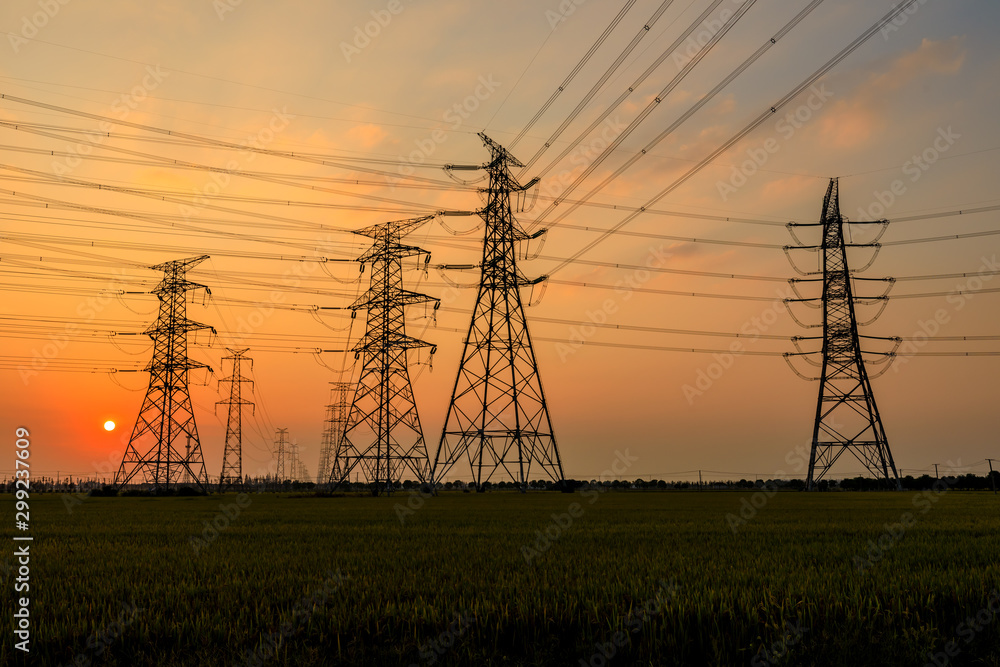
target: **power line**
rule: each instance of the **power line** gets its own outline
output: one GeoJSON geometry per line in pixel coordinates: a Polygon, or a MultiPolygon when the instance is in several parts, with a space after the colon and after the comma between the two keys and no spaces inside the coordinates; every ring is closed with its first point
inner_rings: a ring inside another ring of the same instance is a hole
{"type": "MultiPolygon", "coordinates": [[[[689,74],[754,4],[756,0],[747,0],[739,7],[697,52],[671,80],[608,145],[565,189],[567,194],[572,192],[645,120],[689,74]]],[[[677,127],[684,122],[748,67],[757,58],[777,41],[773,38],[739,68],[735,70],[725,79],[641,151],[633,156],[615,172],[590,191],[583,199],[588,199],[636,162],[677,127]]],[[[549,213],[555,209],[559,202],[555,201],[532,222],[534,226],[540,225],[549,213]]],[[[688,38],[697,25],[694,25],[667,49],[673,51],[688,38]]],[[[813,0],[812,4],[799,15],[803,17],[823,0],[813,0]]],[[[542,172],[544,174],[566,155],[566,151],[542,172]]],[[[572,207],[557,218],[556,222],[566,217],[576,207],[572,207]]],[[[611,112],[610,108],[594,123],[599,123],[611,112]]],[[[589,133],[596,126],[593,122],[585,132],[589,133]]],[[[706,12],[713,10],[716,5],[712,5],[706,12]]]]}
{"type": "MultiPolygon", "coordinates": [[[[749,134],[794,99],[866,42],[889,22],[914,3],[917,0],[904,0],[887,13],[883,18],[876,22],[837,54],[738,132],[671,184],[647,201],[646,206],[653,206],[688,180],[716,158],[749,134]]],[[[550,275],[562,269],[571,261],[586,253],[616,231],[641,215],[641,210],[626,217],[617,223],[607,232],[588,244],[572,255],[570,259],[550,271],[550,275]]]]}
{"type": "MultiPolygon", "coordinates": [[[[636,0],[627,0],[620,11],[608,25],[587,52],[579,60],[567,76],[525,126],[509,143],[509,148],[514,148],[517,144],[551,106],[560,95],[602,45],[625,16],[634,4],[636,0]]],[[[644,36],[651,28],[648,22],[639,33],[644,36]]],[[[662,5],[664,9],[674,0],[666,0],[662,5]]]]}

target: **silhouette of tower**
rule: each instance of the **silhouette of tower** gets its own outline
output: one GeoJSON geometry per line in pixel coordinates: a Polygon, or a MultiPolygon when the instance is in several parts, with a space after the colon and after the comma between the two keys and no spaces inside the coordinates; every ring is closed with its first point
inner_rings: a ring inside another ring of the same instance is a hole
{"type": "Polygon", "coordinates": [[[300,475],[299,468],[299,448],[297,444],[293,442],[288,444],[288,450],[286,453],[289,466],[289,479],[293,481],[297,481],[300,475]]]}
{"type": "Polygon", "coordinates": [[[286,480],[286,471],[285,460],[287,452],[286,445],[289,444],[285,439],[288,429],[286,428],[280,428],[276,430],[276,442],[275,440],[277,463],[276,476],[279,484],[286,480]]]}
{"type": "Polygon", "coordinates": [[[350,400],[353,396],[354,390],[353,382],[331,382],[331,397],[330,402],[327,406],[327,415],[324,421],[324,430],[322,435],[319,468],[317,476],[317,484],[326,484],[332,479],[340,480],[341,476],[338,466],[338,454],[344,435],[350,408],[350,400]]]}
{"type": "Polygon", "coordinates": [[[310,476],[307,466],[301,457],[301,447],[297,444],[293,445],[294,462],[295,468],[294,470],[293,481],[307,481],[310,476]]]}
{"type": "Polygon", "coordinates": [[[435,216],[423,217],[377,224],[354,232],[373,239],[373,246],[357,260],[372,265],[370,289],[349,307],[353,311],[368,310],[366,333],[354,348],[356,358],[362,358],[361,371],[347,421],[346,430],[332,467],[330,481],[335,486],[348,478],[356,466],[370,484],[373,493],[392,492],[408,470],[419,482],[430,479],[429,458],[414,398],[407,365],[407,351],[414,348],[430,347],[433,355],[436,346],[405,335],[404,309],[408,305],[432,302],[438,307],[438,299],[402,289],[402,258],[424,254],[429,261],[428,251],[401,243],[401,238],[435,216]]]}
{"type": "MultiPolygon", "coordinates": [[[[188,435],[185,447],[185,455],[184,460],[189,462],[191,451],[191,439],[188,435]]],[[[189,470],[185,469],[182,475],[181,482],[183,484],[188,484],[192,483],[192,478],[189,470]]]]}
{"type": "Polygon", "coordinates": [[[208,255],[182,260],[177,260],[150,267],[164,273],[163,279],[152,291],[160,301],[157,321],[144,332],[153,340],[153,356],[145,371],[150,373],[149,385],[122,461],[115,478],[115,485],[120,488],[131,483],[150,485],[154,488],[166,488],[179,482],[185,471],[202,490],[207,490],[208,480],[188,386],[189,372],[194,369],[210,367],[187,358],[188,332],[214,328],[188,319],[186,315],[186,293],[202,288],[211,294],[207,287],[186,280],[186,272],[206,259],[208,255]],[[181,455],[179,449],[181,438],[191,443],[190,454],[181,455]]]}
{"type": "Polygon", "coordinates": [[[445,424],[434,464],[433,479],[439,482],[459,460],[465,459],[469,462],[476,487],[479,492],[498,470],[525,489],[532,473],[538,471],[557,482],[565,479],[529,334],[520,292],[520,286],[541,282],[527,280],[516,266],[516,244],[528,237],[515,220],[511,208],[511,193],[521,196],[534,182],[521,186],[511,173],[511,168],[524,166],[483,132],[479,134],[491,154],[489,162],[481,167],[487,171],[486,206],[479,212],[486,224],[480,286],[445,424]]]}
{"type": "Polygon", "coordinates": [[[220,492],[232,486],[242,489],[243,484],[242,471],[242,417],[244,406],[249,406],[254,409],[254,403],[242,398],[242,384],[252,384],[252,380],[242,375],[242,365],[245,361],[252,368],[252,359],[244,356],[248,349],[236,350],[229,349],[231,356],[224,357],[223,361],[232,361],[232,375],[220,380],[220,386],[224,383],[230,383],[230,395],[227,401],[219,401],[216,405],[228,405],[228,416],[222,470],[218,489],[220,492]]]}
{"type": "Polygon", "coordinates": [[[899,478],[875,400],[864,356],[881,356],[887,368],[894,352],[873,352],[862,349],[861,339],[899,342],[900,339],[859,335],[854,302],[886,302],[886,294],[871,298],[854,296],[852,282],[863,280],[874,280],[893,284],[893,279],[868,279],[855,277],[848,264],[847,248],[877,247],[877,240],[869,243],[846,243],[844,232],[845,224],[872,224],[886,226],[886,220],[849,223],[840,213],[838,179],[831,179],[824,201],[821,222],[808,224],[788,223],[794,239],[794,227],[822,227],[822,245],[789,247],[821,252],[822,278],[791,279],[793,290],[800,282],[822,282],[822,296],[817,299],[799,298],[786,300],[792,302],[818,303],[823,312],[823,337],[796,337],[792,341],[822,340],[822,351],[789,353],[785,358],[821,354],[821,362],[812,362],[820,367],[819,390],[808,472],[807,488],[812,490],[845,451],[850,451],[865,468],[877,478],[894,481],[895,488],[900,488],[899,478]]]}

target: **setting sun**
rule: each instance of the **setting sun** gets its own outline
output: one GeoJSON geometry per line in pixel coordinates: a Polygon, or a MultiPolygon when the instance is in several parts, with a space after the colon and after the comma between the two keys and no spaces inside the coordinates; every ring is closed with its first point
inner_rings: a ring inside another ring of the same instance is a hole
{"type": "Polygon", "coordinates": [[[116,423],[113,421],[109,420],[105,422],[103,426],[106,431],[113,431],[116,427],[116,423]]]}

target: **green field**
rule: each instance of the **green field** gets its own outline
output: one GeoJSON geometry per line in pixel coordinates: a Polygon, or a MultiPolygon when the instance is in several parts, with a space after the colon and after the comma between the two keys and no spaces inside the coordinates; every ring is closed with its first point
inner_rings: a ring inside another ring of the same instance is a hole
{"type": "MultiPolygon", "coordinates": [[[[447,494],[427,499],[411,513],[399,512],[411,496],[326,498],[253,495],[211,542],[192,543],[227,503],[233,515],[237,496],[150,498],[88,498],[68,510],[59,494],[31,497],[32,663],[42,665],[353,665],[510,665],[926,665],[936,653],[950,665],[1000,665],[1000,620],[988,608],[1000,581],[1000,498],[988,493],[780,493],[771,497],[739,493],[531,493],[447,494]],[[762,505],[753,517],[741,500],[762,505]],[[735,526],[741,506],[748,520],[735,526]]],[[[0,647],[0,664],[11,664],[14,651],[10,639],[0,647]]],[[[4,605],[4,626],[12,627],[11,605],[4,605]]],[[[16,574],[4,566],[8,592],[16,574]]]]}

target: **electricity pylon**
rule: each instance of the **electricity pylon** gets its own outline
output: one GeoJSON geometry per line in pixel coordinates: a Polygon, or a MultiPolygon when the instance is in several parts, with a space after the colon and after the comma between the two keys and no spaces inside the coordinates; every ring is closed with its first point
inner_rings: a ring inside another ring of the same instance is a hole
{"type": "Polygon", "coordinates": [[[289,467],[289,479],[292,481],[297,481],[299,477],[299,458],[298,454],[299,448],[297,443],[290,443],[288,451],[289,467]]]}
{"type": "Polygon", "coordinates": [[[285,439],[288,429],[286,428],[280,428],[276,430],[276,441],[275,441],[277,461],[277,467],[276,471],[277,481],[280,485],[286,479],[285,472],[285,468],[286,444],[290,444],[285,439]]]}
{"type": "Polygon", "coordinates": [[[207,365],[188,359],[188,332],[214,328],[188,319],[186,315],[186,294],[192,290],[203,289],[210,294],[208,287],[186,280],[186,272],[209,257],[205,255],[182,260],[169,261],[149,268],[163,272],[163,279],[152,291],[160,301],[157,321],[144,332],[153,340],[153,356],[145,370],[150,373],[149,385],[120,467],[115,477],[115,485],[120,488],[130,483],[148,484],[157,489],[178,483],[186,471],[203,491],[209,484],[188,386],[189,371],[201,368],[211,370],[207,365]],[[182,455],[179,449],[185,440],[191,444],[190,454],[182,455]]]}
{"type": "Polygon", "coordinates": [[[297,481],[306,481],[310,476],[308,468],[299,455],[299,447],[297,444],[295,447],[296,473],[297,476],[293,479],[297,481]]]}
{"type": "Polygon", "coordinates": [[[247,361],[252,369],[253,360],[245,356],[247,349],[237,350],[229,349],[231,356],[224,357],[222,361],[232,361],[232,375],[222,379],[218,383],[230,383],[230,398],[226,401],[219,401],[216,405],[228,405],[228,417],[222,468],[218,490],[221,491],[234,486],[242,490],[243,485],[242,470],[242,417],[244,406],[249,405],[253,411],[254,403],[242,397],[242,385],[248,383],[252,385],[254,381],[242,375],[242,364],[247,361]]]}
{"type": "MultiPolygon", "coordinates": [[[[181,477],[181,484],[187,485],[192,483],[192,479],[189,470],[185,469],[181,477]]],[[[191,444],[190,440],[190,436],[188,436],[187,441],[185,445],[185,462],[190,458],[191,444]]]]}
{"type": "MultiPolygon", "coordinates": [[[[856,278],[848,265],[847,248],[878,247],[877,240],[869,243],[846,243],[844,232],[845,224],[876,224],[886,228],[887,220],[849,223],[840,213],[838,179],[831,179],[824,201],[821,222],[808,224],[789,223],[794,239],[794,227],[822,227],[822,244],[818,246],[790,246],[822,253],[822,278],[790,280],[792,287],[801,282],[822,282],[822,296],[817,299],[798,298],[785,301],[806,303],[823,310],[823,337],[794,337],[796,347],[801,340],[822,340],[822,361],[814,364],[820,366],[819,389],[808,472],[807,489],[812,490],[845,451],[850,451],[874,477],[894,482],[897,489],[901,488],[898,474],[875,400],[864,356],[880,356],[887,369],[894,352],[873,352],[862,349],[861,339],[896,342],[897,348],[901,339],[859,335],[855,304],[881,302],[884,309],[893,280],[856,278]],[[886,282],[890,285],[880,297],[855,297],[852,283],[859,280],[873,280],[886,282]]],[[[786,355],[806,358],[815,352],[800,352],[786,355]]]]}
{"type": "Polygon", "coordinates": [[[430,478],[429,458],[415,402],[407,365],[407,351],[414,348],[431,347],[431,355],[436,348],[430,343],[405,335],[405,306],[433,301],[436,309],[440,303],[438,299],[406,290],[402,286],[402,258],[423,254],[429,261],[430,254],[421,248],[402,244],[401,238],[435,216],[376,224],[354,232],[374,240],[373,246],[359,258],[359,262],[372,264],[370,289],[349,307],[353,312],[364,309],[368,310],[366,333],[354,347],[355,357],[363,360],[342,443],[337,451],[331,471],[330,483],[335,487],[348,478],[351,472],[359,466],[373,493],[392,492],[399,484],[407,471],[422,483],[430,478]]]}
{"type": "Polygon", "coordinates": [[[319,468],[317,476],[317,484],[326,484],[333,478],[340,479],[340,471],[338,467],[338,453],[345,433],[350,406],[350,400],[353,396],[354,388],[353,382],[331,382],[331,397],[330,402],[327,406],[327,415],[324,421],[324,430],[322,435],[319,468]]]}
{"type": "Polygon", "coordinates": [[[565,479],[532,346],[519,288],[542,280],[528,281],[517,267],[516,243],[530,238],[515,221],[511,208],[511,193],[520,197],[534,182],[521,186],[511,173],[511,168],[524,166],[483,132],[479,134],[491,153],[489,162],[482,166],[488,174],[487,202],[479,213],[486,223],[480,286],[449,408],[434,464],[433,479],[439,482],[460,459],[469,461],[476,489],[480,491],[499,469],[525,491],[532,472],[539,470],[556,482],[565,479]]]}

